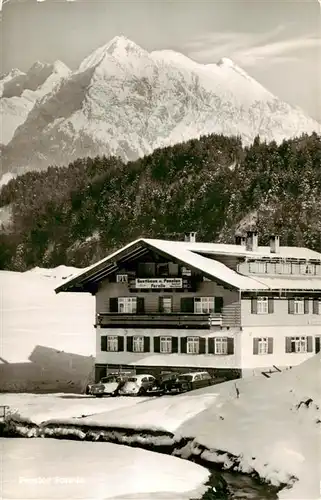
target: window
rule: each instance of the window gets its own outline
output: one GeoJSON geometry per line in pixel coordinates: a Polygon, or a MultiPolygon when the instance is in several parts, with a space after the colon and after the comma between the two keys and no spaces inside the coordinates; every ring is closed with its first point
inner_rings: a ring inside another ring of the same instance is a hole
{"type": "Polygon", "coordinates": [[[300,264],[300,274],[315,274],[315,268],[314,264],[308,263],[303,263],[305,264],[300,264]]]}
{"type": "Polygon", "coordinates": [[[160,353],[171,353],[172,351],[172,338],[170,337],[160,337],[160,353]]]}
{"type": "Polygon", "coordinates": [[[274,301],[273,297],[253,297],[251,300],[251,313],[254,314],[273,314],[274,312],[274,301]]]}
{"type": "Polygon", "coordinates": [[[199,337],[187,337],[187,354],[198,354],[199,352],[199,337]]]}
{"type": "Polygon", "coordinates": [[[160,312],[165,313],[171,313],[172,311],[172,297],[160,297],[159,300],[160,300],[159,304],[159,308],[160,312]]]}
{"type": "Polygon", "coordinates": [[[304,299],[294,299],[294,314],[304,314],[304,299]]]}
{"type": "Polygon", "coordinates": [[[292,337],[291,340],[291,351],[289,352],[302,353],[306,353],[307,351],[307,337],[292,337]]]}
{"type": "Polygon", "coordinates": [[[137,297],[125,297],[123,298],[118,298],[118,312],[121,313],[136,313],[137,309],[137,297]]]}
{"type": "Polygon", "coordinates": [[[117,352],[118,350],[118,337],[116,336],[107,336],[107,351],[112,352],[117,352]]]}
{"type": "Polygon", "coordinates": [[[228,353],[228,341],[226,337],[225,338],[217,337],[219,338],[215,338],[215,349],[214,353],[217,354],[222,354],[224,355],[228,353]]]}
{"type": "Polygon", "coordinates": [[[249,269],[250,273],[260,274],[264,274],[267,272],[266,267],[266,262],[262,261],[253,261],[249,263],[249,269]]]}
{"type": "Polygon", "coordinates": [[[142,336],[134,336],[133,339],[133,352],[144,352],[144,337],[142,336]]]}
{"type": "Polygon", "coordinates": [[[195,298],[194,299],[194,312],[197,313],[214,313],[215,311],[215,297],[197,297],[195,298]]]}
{"type": "Polygon", "coordinates": [[[253,338],[253,354],[256,355],[260,355],[273,354],[273,337],[265,337],[263,338],[253,338]]]}
{"type": "Polygon", "coordinates": [[[259,338],[258,341],[258,354],[268,354],[268,338],[259,338]]]}
{"type": "Polygon", "coordinates": [[[119,283],[127,283],[128,281],[128,275],[126,274],[120,274],[116,276],[116,282],[119,283]]]}
{"type": "Polygon", "coordinates": [[[268,314],[268,297],[258,297],[257,302],[257,314],[268,314]]]}
{"type": "Polygon", "coordinates": [[[292,270],[291,265],[291,263],[289,262],[285,262],[281,265],[283,265],[283,274],[287,274],[290,275],[292,270]]]}

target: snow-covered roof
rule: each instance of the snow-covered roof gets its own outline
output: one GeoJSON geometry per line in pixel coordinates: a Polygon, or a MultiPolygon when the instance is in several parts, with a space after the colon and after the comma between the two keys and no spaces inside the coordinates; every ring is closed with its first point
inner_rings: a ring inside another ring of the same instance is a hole
{"type": "Polygon", "coordinates": [[[321,254],[313,250],[303,247],[299,247],[279,246],[279,253],[271,253],[270,246],[258,246],[257,251],[247,250],[245,246],[233,244],[197,242],[173,241],[150,239],[144,240],[147,241],[154,245],[160,243],[169,244],[171,248],[177,247],[181,249],[203,254],[224,255],[229,255],[238,257],[259,258],[289,259],[316,260],[321,261],[321,254]]]}
{"type": "MultiPolygon", "coordinates": [[[[256,281],[262,284],[262,290],[267,288],[271,290],[310,290],[312,291],[317,290],[321,291],[321,277],[303,277],[281,276],[270,277],[256,276],[256,281]]],[[[257,288],[258,291],[261,288],[257,288]]]]}
{"type": "Polygon", "coordinates": [[[250,251],[239,245],[231,245],[215,243],[200,243],[173,241],[141,238],[127,245],[72,277],[56,288],[56,293],[63,291],[90,291],[89,285],[100,281],[117,269],[117,260],[127,255],[134,257],[143,254],[149,249],[153,249],[167,255],[184,264],[202,272],[207,277],[227,286],[241,290],[297,289],[321,289],[321,278],[303,278],[294,280],[290,277],[274,278],[245,276],[233,270],[221,262],[200,254],[227,255],[239,257],[271,257],[321,260],[321,254],[308,249],[296,247],[280,247],[280,253],[271,255],[269,247],[259,247],[257,252],[250,251]]]}

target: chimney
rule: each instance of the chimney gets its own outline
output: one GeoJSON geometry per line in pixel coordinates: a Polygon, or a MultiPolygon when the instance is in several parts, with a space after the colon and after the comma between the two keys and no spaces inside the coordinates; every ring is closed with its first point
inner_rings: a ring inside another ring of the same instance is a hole
{"type": "Polygon", "coordinates": [[[237,234],[235,236],[235,244],[238,245],[242,246],[246,246],[246,240],[245,236],[244,236],[237,234]]]}
{"type": "Polygon", "coordinates": [[[196,242],[196,232],[185,232],[184,240],[185,242],[189,242],[193,243],[196,242]]]}
{"type": "Polygon", "coordinates": [[[270,238],[270,253],[279,253],[280,247],[280,237],[277,235],[271,235],[270,238]]]}
{"type": "Polygon", "coordinates": [[[258,235],[257,231],[249,231],[247,232],[246,243],[246,250],[249,251],[257,251],[258,245],[258,235]]]}

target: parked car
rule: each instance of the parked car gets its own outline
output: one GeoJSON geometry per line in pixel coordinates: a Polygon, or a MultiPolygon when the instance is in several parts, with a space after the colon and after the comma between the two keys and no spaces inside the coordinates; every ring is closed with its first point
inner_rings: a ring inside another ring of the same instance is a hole
{"type": "Polygon", "coordinates": [[[93,383],[89,384],[88,383],[85,389],[85,393],[86,395],[90,395],[92,394],[91,391],[93,385],[96,385],[93,383]]]}
{"type": "Polygon", "coordinates": [[[166,393],[179,392],[178,388],[180,387],[176,384],[176,383],[180,374],[179,372],[169,372],[161,374],[161,375],[158,382],[159,384],[160,389],[162,393],[166,393]]]}
{"type": "Polygon", "coordinates": [[[118,395],[119,389],[126,381],[128,377],[121,375],[111,375],[102,378],[99,383],[91,385],[91,394],[97,397],[102,397],[105,395],[115,396],[118,395]]]}
{"type": "Polygon", "coordinates": [[[170,392],[175,392],[179,393],[201,388],[207,386],[213,385],[214,381],[208,372],[192,372],[181,374],[169,381],[165,382],[165,391],[170,392]]]}
{"type": "Polygon", "coordinates": [[[140,374],[128,378],[126,382],[119,388],[119,395],[145,395],[152,394],[155,392],[159,391],[159,389],[156,378],[149,374],[140,374]]]}

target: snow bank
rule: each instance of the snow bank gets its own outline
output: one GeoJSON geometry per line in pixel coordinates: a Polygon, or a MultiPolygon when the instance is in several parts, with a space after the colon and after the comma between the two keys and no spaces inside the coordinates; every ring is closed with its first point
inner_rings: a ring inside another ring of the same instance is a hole
{"type": "Polygon", "coordinates": [[[166,396],[159,398],[120,398],[96,400],[88,398],[73,404],[69,400],[52,396],[42,396],[42,403],[47,397],[51,401],[47,407],[43,406],[39,416],[39,408],[32,408],[32,396],[6,395],[0,396],[0,404],[12,405],[13,401],[22,418],[27,418],[32,422],[55,422],[59,425],[97,427],[108,429],[123,428],[146,431],[160,431],[173,433],[177,443],[190,437],[190,444],[179,453],[186,458],[197,455],[202,458],[242,472],[258,474],[262,479],[277,486],[287,484],[293,488],[283,490],[279,496],[283,499],[319,499],[321,398],[320,383],[320,353],[299,366],[281,373],[276,373],[269,379],[258,377],[237,380],[176,396],[166,396]]]}
{"type": "MultiPolygon", "coordinates": [[[[177,431],[183,435],[194,436],[196,442],[210,449],[203,458],[217,462],[219,459],[214,450],[224,450],[239,458],[239,470],[243,472],[256,472],[264,479],[275,485],[285,483],[290,484],[294,483],[294,488],[280,492],[280,498],[303,499],[320,498],[320,412],[321,402],[320,379],[320,353],[304,363],[290,370],[274,375],[271,379],[255,378],[237,381],[237,386],[240,392],[239,399],[233,394],[231,383],[222,384],[222,392],[213,405],[191,419],[184,422],[177,431]],[[232,392],[227,393],[228,384],[232,392]]],[[[226,456],[226,467],[230,459],[226,456]]]]}
{"type": "Polygon", "coordinates": [[[77,442],[46,439],[3,439],[1,445],[5,459],[2,464],[2,499],[10,499],[71,499],[113,499],[138,498],[142,500],[158,499],[183,500],[201,497],[206,489],[204,485],[209,477],[209,472],[201,466],[169,456],[154,453],[140,449],[106,443],[77,442]]]}

